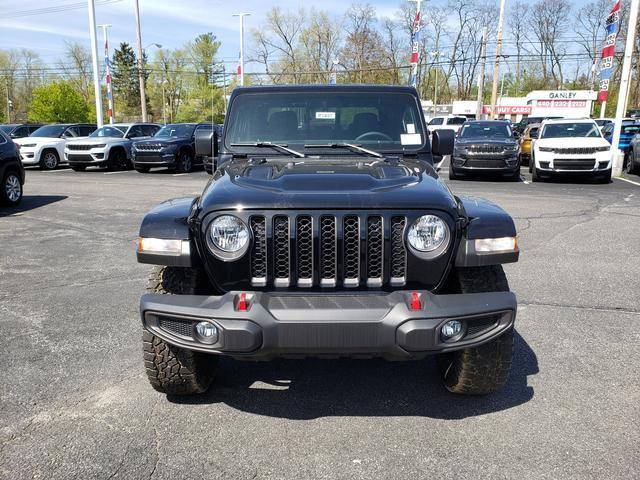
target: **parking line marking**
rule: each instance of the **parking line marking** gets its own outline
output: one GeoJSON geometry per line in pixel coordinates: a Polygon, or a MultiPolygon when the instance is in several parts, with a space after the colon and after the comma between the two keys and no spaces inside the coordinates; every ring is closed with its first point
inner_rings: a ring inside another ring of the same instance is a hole
{"type": "Polygon", "coordinates": [[[172,176],[176,177],[177,176],[181,176],[188,175],[188,173],[181,173],[177,174],[173,174],[172,176]]]}
{"type": "Polygon", "coordinates": [[[619,177],[614,177],[615,179],[624,181],[635,185],[640,186],[640,183],[636,182],[633,181],[625,178],[619,177]]]}
{"type": "Polygon", "coordinates": [[[113,174],[117,174],[126,173],[127,171],[125,170],[123,171],[119,171],[107,172],[103,172],[103,174],[108,175],[113,174]]]}
{"type": "Polygon", "coordinates": [[[526,180],[526,179],[522,174],[520,177],[524,184],[528,184],[526,185],[530,184],[530,182],[526,180]]]}
{"type": "Polygon", "coordinates": [[[70,170],[68,169],[57,169],[55,170],[43,170],[42,173],[54,173],[67,172],[70,170]]]}

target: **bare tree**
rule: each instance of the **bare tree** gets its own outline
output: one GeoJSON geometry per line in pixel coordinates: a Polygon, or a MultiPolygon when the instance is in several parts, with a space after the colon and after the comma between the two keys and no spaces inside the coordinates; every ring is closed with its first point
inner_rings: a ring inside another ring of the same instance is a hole
{"type": "Polygon", "coordinates": [[[516,95],[519,91],[521,78],[521,61],[523,52],[525,51],[526,37],[525,32],[527,24],[527,19],[529,15],[529,4],[522,0],[516,0],[511,5],[508,17],[507,29],[515,48],[516,54],[516,77],[515,81],[516,91],[516,95]]]}
{"type": "Polygon", "coordinates": [[[304,64],[306,70],[313,72],[317,72],[304,79],[305,81],[316,82],[328,82],[328,76],[327,72],[332,68],[333,63],[338,57],[342,40],[341,33],[343,28],[342,21],[330,17],[327,12],[311,10],[309,16],[310,20],[308,25],[302,31],[300,35],[300,42],[304,52],[302,63],[304,64]]]}
{"type": "Polygon", "coordinates": [[[610,0],[595,0],[587,4],[580,9],[577,14],[576,19],[575,31],[579,39],[578,43],[590,58],[591,62],[591,84],[595,85],[598,73],[595,67],[597,63],[599,51],[603,41],[605,32],[603,23],[612,5],[610,0]]]}
{"type": "Polygon", "coordinates": [[[77,92],[81,94],[85,102],[90,102],[93,96],[91,78],[92,73],[91,66],[91,53],[87,47],[77,42],[65,42],[65,56],[59,63],[59,69],[63,72],[63,76],[77,92]]]}

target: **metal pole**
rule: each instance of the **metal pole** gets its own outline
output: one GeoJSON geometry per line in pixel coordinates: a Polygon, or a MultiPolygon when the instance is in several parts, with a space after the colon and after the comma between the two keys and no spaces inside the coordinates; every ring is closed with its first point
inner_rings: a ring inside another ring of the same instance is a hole
{"type": "Polygon", "coordinates": [[[5,86],[6,86],[6,98],[7,118],[7,123],[11,123],[11,101],[9,95],[9,86],[8,81],[5,86]]]}
{"type": "Polygon", "coordinates": [[[435,72],[436,74],[434,82],[434,98],[433,102],[434,116],[438,115],[437,114],[437,105],[438,85],[438,74],[437,67],[435,72]]]}
{"type": "Polygon", "coordinates": [[[102,103],[100,83],[98,62],[97,41],[96,33],[95,12],[94,0],[88,0],[89,30],[91,43],[92,61],[94,88],[96,115],[96,122],[98,127],[103,127],[102,107],[102,103]]]}
{"type": "Polygon", "coordinates": [[[244,86],[244,16],[248,16],[252,14],[249,13],[239,13],[235,14],[232,14],[232,16],[236,16],[240,18],[240,48],[239,71],[240,69],[239,76],[239,82],[240,86],[244,86]]]}
{"type": "Polygon", "coordinates": [[[603,101],[601,104],[600,118],[603,119],[605,118],[606,112],[606,101],[603,101]]]}
{"type": "Polygon", "coordinates": [[[226,70],[225,65],[226,64],[222,63],[223,73],[223,88],[224,108],[224,114],[226,117],[227,109],[227,99],[226,70]]]}
{"type": "Polygon", "coordinates": [[[628,84],[631,79],[631,69],[637,23],[640,0],[631,0],[630,13],[626,39],[623,64],[619,89],[619,94],[614,125],[611,150],[613,155],[612,176],[620,176],[624,160],[624,154],[618,148],[620,138],[622,122],[625,114],[625,108],[627,100],[628,84]]]}
{"type": "Polygon", "coordinates": [[[416,14],[413,27],[412,38],[411,70],[410,85],[417,89],[417,76],[419,61],[419,36],[421,17],[421,4],[423,0],[408,0],[416,3],[416,14]]]}
{"type": "Polygon", "coordinates": [[[110,124],[113,124],[115,120],[114,118],[113,101],[112,89],[110,71],[110,61],[109,57],[108,36],[108,28],[113,25],[107,24],[96,25],[102,28],[103,32],[105,55],[105,74],[107,94],[108,106],[108,110],[107,112],[110,124]]]}
{"type": "Polygon", "coordinates": [[[497,34],[496,54],[495,58],[492,89],[491,104],[491,118],[496,119],[496,104],[498,84],[498,79],[500,72],[500,58],[502,46],[502,41],[505,6],[505,0],[501,0],[499,20],[497,34]]]}
{"type": "Polygon", "coordinates": [[[165,86],[164,79],[161,84],[162,89],[163,109],[162,107],[163,119],[163,123],[166,124],[166,103],[165,90],[165,86]]]}
{"type": "Polygon", "coordinates": [[[146,122],[148,121],[146,104],[146,99],[145,84],[143,70],[143,51],[142,46],[140,22],[139,5],[139,0],[134,0],[135,10],[136,32],[137,38],[138,62],[138,68],[139,86],[141,103],[142,121],[146,122]]]}
{"type": "Polygon", "coordinates": [[[478,90],[476,112],[476,120],[480,120],[482,118],[483,110],[483,100],[484,88],[485,76],[486,58],[486,54],[488,34],[488,27],[484,27],[482,35],[481,54],[481,58],[480,71],[478,81],[478,90]]]}

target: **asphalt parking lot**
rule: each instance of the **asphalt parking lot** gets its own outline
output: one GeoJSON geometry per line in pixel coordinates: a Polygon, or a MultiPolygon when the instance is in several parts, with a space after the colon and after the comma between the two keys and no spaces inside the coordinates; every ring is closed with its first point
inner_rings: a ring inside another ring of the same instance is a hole
{"type": "Polygon", "coordinates": [[[199,193],[209,178],[204,172],[185,174],[87,171],[79,174],[66,169],[50,172],[28,171],[23,204],[17,209],[0,213],[0,333],[0,477],[9,479],[172,478],[209,479],[284,478],[370,479],[495,478],[637,478],[640,473],[640,208],[640,177],[637,185],[616,179],[609,185],[562,182],[532,184],[524,168],[522,182],[483,180],[448,182],[456,193],[481,196],[497,202],[515,217],[520,235],[521,261],[505,268],[519,302],[515,364],[507,387],[493,396],[474,398],[451,396],[440,386],[433,359],[407,363],[347,360],[314,360],[255,363],[224,360],[211,392],[189,400],[168,399],[150,388],[143,371],[138,303],[149,267],[135,263],[137,228],[144,212],[163,199],[199,193]]]}

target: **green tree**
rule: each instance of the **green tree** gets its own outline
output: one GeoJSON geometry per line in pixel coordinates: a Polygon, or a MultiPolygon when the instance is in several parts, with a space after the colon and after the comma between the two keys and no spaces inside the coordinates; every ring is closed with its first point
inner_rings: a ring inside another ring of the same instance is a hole
{"type": "Polygon", "coordinates": [[[79,122],[87,122],[89,119],[89,107],[80,94],[67,82],[63,81],[59,81],[35,88],[32,94],[32,100],[29,106],[28,119],[33,122],[54,123],[79,122]]]}
{"type": "MultiPolygon", "coordinates": [[[[138,73],[137,57],[132,47],[127,43],[123,41],[114,52],[112,59],[112,85],[114,97],[114,109],[121,116],[130,117],[139,115],[141,111],[140,104],[140,89],[138,73]]],[[[145,67],[146,63],[146,56],[143,56],[143,61],[144,81],[146,82],[148,75],[145,67]]]]}
{"type": "Polygon", "coordinates": [[[200,87],[208,85],[212,78],[213,73],[218,73],[219,68],[216,64],[216,56],[221,44],[213,33],[209,32],[200,35],[187,45],[187,49],[197,73],[197,83],[200,87]]]}

